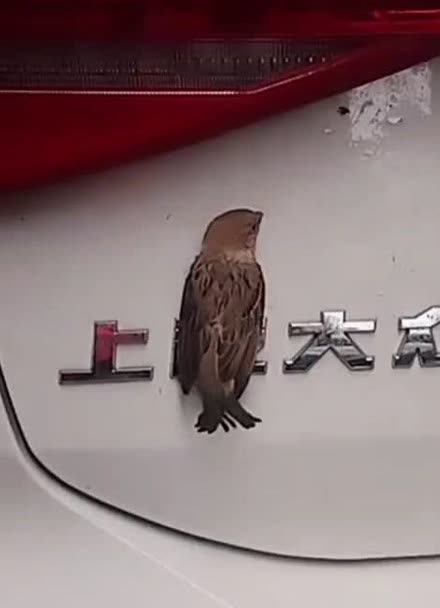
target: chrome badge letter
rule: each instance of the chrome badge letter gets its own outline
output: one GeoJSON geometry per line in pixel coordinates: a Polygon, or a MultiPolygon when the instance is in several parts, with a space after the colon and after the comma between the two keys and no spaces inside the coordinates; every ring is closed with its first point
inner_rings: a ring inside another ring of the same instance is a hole
{"type": "Polygon", "coordinates": [[[94,339],[91,366],[91,370],[59,370],[59,383],[63,385],[68,384],[100,383],[113,382],[126,382],[148,380],[153,380],[153,367],[149,366],[116,369],[116,350],[119,345],[148,344],[148,329],[119,330],[117,321],[107,321],[105,322],[95,322],[94,329],[94,339]]]}
{"type": "Polygon", "coordinates": [[[308,335],[313,336],[309,342],[296,354],[292,358],[284,360],[283,371],[287,373],[308,372],[325,353],[331,350],[344,365],[352,371],[361,371],[374,369],[374,357],[366,355],[350,336],[349,333],[370,333],[376,330],[376,320],[346,321],[346,311],[338,311],[321,311],[320,322],[289,323],[288,329],[289,337],[308,335]]]}
{"type": "Polygon", "coordinates": [[[417,355],[421,367],[436,367],[440,366],[440,354],[438,353],[433,334],[433,328],[440,323],[440,306],[434,306],[413,317],[403,317],[399,318],[399,330],[405,332],[402,340],[397,352],[393,356],[393,366],[399,368],[410,368],[414,361],[417,355]]]}

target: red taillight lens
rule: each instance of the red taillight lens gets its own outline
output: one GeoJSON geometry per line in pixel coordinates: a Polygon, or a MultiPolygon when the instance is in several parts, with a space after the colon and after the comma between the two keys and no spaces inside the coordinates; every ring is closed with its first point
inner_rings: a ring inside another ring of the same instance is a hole
{"type": "Polygon", "coordinates": [[[0,100],[2,163],[0,170],[0,188],[20,185],[105,166],[139,155],[155,152],[197,140],[272,113],[332,94],[403,68],[436,55],[440,49],[440,2],[380,2],[316,1],[259,0],[245,7],[227,0],[145,1],[81,0],[65,3],[30,0],[16,3],[13,8],[2,9],[0,55],[0,100]]]}

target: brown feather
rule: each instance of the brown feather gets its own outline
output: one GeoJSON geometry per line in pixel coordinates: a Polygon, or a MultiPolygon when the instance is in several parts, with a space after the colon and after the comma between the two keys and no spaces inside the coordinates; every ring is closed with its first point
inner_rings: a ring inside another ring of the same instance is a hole
{"type": "Polygon", "coordinates": [[[178,379],[185,395],[189,393],[197,377],[200,360],[202,352],[201,335],[201,327],[198,321],[199,312],[197,301],[195,300],[193,287],[194,275],[194,268],[198,260],[196,260],[190,270],[185,282],[182,299],[179,320],[179,334],[177,354],[178,358],[178,379]]]}
{"type": "MultiPolygon", "coordinates": [[[[225,226],[218,232],[213,227],[208,228],[201,254],[196,258],[185,281],[180,312],[178,354],[178,378],[183,391],[187,394],[195,384],[204,400],[204,412],[199,418],[200,430],[214,431],[220,423],[228,431],[225,419],[234,427],[233,418],[247,428],[254,426],[257,419],[243,409],[237,399],[246,388],[254,366],[263,323],[265,291],[263,274],[253,252],[255,243],[254,232],[249,233],[248,223],[233,236],[228,232],[227,247],[222,250],[220,237],[224,237],[225,226]]],[[[243,215],[238,215],[232,219],[243,222],[243,215]]],[[[230,217],[226,217],[226,223],[230,227],[230,217]]]]}

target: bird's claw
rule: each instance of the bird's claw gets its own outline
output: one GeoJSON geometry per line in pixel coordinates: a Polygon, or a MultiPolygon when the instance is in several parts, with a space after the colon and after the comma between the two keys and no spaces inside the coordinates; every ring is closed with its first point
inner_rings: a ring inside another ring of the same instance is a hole
{"type": "Polygon", "coordinates": [[[227,410],[228,415],[238,422],[243,428],[248,429],[255,427],[259,423],[263,421],[246,410],[238,402],[227,410]]]}
{"type": "Polygon", "coordinates": [[[223,414],[217,418],[206,412],[202,412],[199,416],[195,424],[195,427],[199,433],[206,433],[211,434],[215,432],[220,425],[227,434],[231,428],[237,428],[237,422],[244,428],[249,429],[255,427],[258,423],[262,422],[261,418],[255,416],[243,409],[244,414],[243,414],[242,412],[238,419],[232,412],[223,412],[223,414]]]}

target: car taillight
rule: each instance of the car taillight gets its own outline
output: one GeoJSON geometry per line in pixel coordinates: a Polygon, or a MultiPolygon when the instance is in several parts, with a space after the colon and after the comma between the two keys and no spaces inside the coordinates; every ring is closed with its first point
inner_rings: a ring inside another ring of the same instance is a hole
{"type": "Polygon", "coordinates": [[[267,115],[333,94],[404,68],[440,53],[440,2],[377,1],[279,0],[237,4],[228,0],[80,0],[62,3],[51,0],[22,0],[2,10],[0,54],[0,106],[1,144],[0,187],[4,189],[112,165],[136,156],[153,153],[202,139],[267,115]]]}

